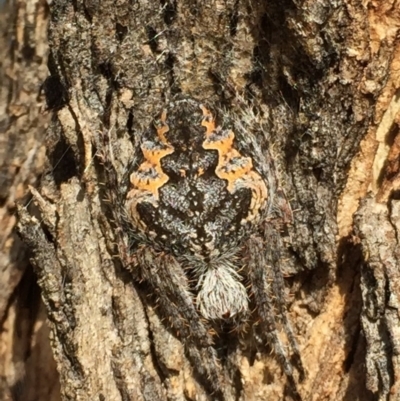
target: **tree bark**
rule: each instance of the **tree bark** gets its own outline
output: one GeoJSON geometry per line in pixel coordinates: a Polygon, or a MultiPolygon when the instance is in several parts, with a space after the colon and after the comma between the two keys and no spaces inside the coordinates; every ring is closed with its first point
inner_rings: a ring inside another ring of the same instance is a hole
{"type": "Polygon", "coordinates": [[[46,310],[41,300],[39,288],[29,262],[29,251],[19,238],[15,230],[16,220],[16,203],[28,205],[30,197],[28,193],[28,185],[37,185],[45,162],[45,152],[44,133],[50,119],[49,113],[44,112],[44,97],[40,95],[40,87],[48,74],[47,64],[48,48],[47,32],[48,18],[48,6],[44,0],[0,2],[0,52],[1,56],[0,67],[0,322],[0,400],[47,400],[56,401],[60,399],[59,379],[49,341],[49,329],[46,323],[46,310]]]}
{"type": "MultiPolygon", "coordinates": [[[[28,366],[25,353],[35,349],[31,339],[43,314],[22,315],[35,287],[28,271],[28,251],[48,316],[51,347],[59,374],[61,399],[71,400],[214,400],[187,356],[180,337],[152,299],[145,284],[136,281],[126,267],[121,241],[124,236],[113,213],[115,199],[104,159],[111,159],[119,180],[126,171],[137,143],[137,133],[149,127],[167,100],[177,93],[215,104],[218,110],[240,115],[242,108],[251,104],[268,133],[280,184],[293,208],[293,221],[285,238],[286,253],[282,265],[291,297],[288,308],[307,375],[298,387],[303,400],[399,400],[399,292],[398,209],[399,30],[400,6],[395,2],[378,2],[309,0],[304,2],[239,0],[171,1],[54,1],[50,4],[48,78],[45,71],[47,51],[44,29],[47,7],[43,2],[30,0],[9,5],[10,21],[21,21],[13,32],[15,47],[3,47],[2,98],[7,106],[2,112],[7,147],[2,168],[2,239],[4,289],[0,299],[2,322],[3,398],[32,399],[30,394],[15,390],[32,369],[9,373],[20,365],[28,366]],[[22,332],[25,354],[9,339],[18,335],[18,324],[29,328],[22,332]],[[36,97],[42,81],[48,112],[41,113],[36,97]],[[18,204],[18,229],[26,249],[14,234],[14,203],[18,204]],[[29,183],[34,202],[24,202],[23,195],[29,183]],[[14,85],[26,79],[27,85],[14,85]]],[[[285,377],[275,355],[261,352],[245,352],[248,345],[238,342],[230,357],[219,362],[233,377],[224,392],[239,400],[290,399],[285,377]]],[[[56,375],[46,385],[49,395],[56,375]]],[[[52,394],[39,399],[58,399],[52,394]]]]}

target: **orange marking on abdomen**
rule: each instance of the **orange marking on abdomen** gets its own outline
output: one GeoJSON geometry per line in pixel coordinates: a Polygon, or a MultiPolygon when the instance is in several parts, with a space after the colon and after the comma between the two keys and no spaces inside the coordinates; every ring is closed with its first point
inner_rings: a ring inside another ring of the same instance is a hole
{"type": "Polygon", "coordinates": [[[166,110],[164,110],[161,115],[161,120],[162,124],[160,127],[156,128],[157,130],[157,134],[162,143],[169,145],[169,144],[165,136],[165,132],[166,134],[169,130],[169,128],[167,124],[166,123],[166,119],[167,115],[166,110]]]}
{"type": "Polygon", "coordinates": [[[204,118],[201,124],[202,126],[206,127],[207,131],[206,132],[206,136],[207,136],[213,132],[214,132],[215,128],[215,121],[212,114],[207,108],[202,105],[200,107],[203,113],[204,118]]]}
{"type": "MultiPolygon", "coordinates": [[[[165,136],[169,129],[168,125],[166,123],[166,111],[163,111],[161,118],[162,125],[160,127],[156,127],[158,137],[160,141],[165,147],[164,149],[149,149],[142,146],[141,148],[145,161],[139,166],[138,170],[131,174],[130,179],[132,185],[136,190],[150,192],[157,201],[159,196],[158,191],[163,185],[167,183],[169,179],[168,175],[163,172],[161,165],[161,159],[166,156],[174,152],[174,148],[169,144],[165,136]]],[[[136,194],[137,191],[132,190],[130,193],[136,194]]]]}
{"type": "Polygon", "coordinates": [[[215,123],[210,111],[203,106],[201,106],[205,118],[203,119],[202,126],[206,127],[205,140],[202,147],[207,150],[216,150],[218,153],[218,162],[215,173],[218,177],[228,181],[227,189],[231,193],[242,187],[248,187],[252,192],[252,196],[249,214],[246,220],[251,220],[255,218],[259,210],[266,201],[268,197],[268,191],[265,183],[261,176],[255,171],[251,158],[242,156],[239,151],[236,150],[233,145],[235,135],[231,130],[223,137],[216,140],[211,139],[212,135],[219,135],[215,128],[215,123]],[[237,159],[236,163],[233,161],[237,159]]]}
{"type": "Polygon", "coordinates": [[[209,150],[218,150],[218,164],[215,173],[220,178],[228,181],[228,190],[232,193],[236,181],[249,173],[253,168],[251,159],[243,157],[237,150],[233,148],[234,133],[230,130],[227,136],[217,141],[210,141],[208,137],[203,143],[203,148],[209,150]],[[240,160],[240,166],[234,168],[232,160],[236,158],[240,160]]]}

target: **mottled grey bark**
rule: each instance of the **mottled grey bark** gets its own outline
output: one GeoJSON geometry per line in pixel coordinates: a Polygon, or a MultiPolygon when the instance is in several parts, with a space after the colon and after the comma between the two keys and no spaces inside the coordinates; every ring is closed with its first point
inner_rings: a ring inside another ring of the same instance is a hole
{"type": "Polygon", "coordinates": [[[0,205],[0,400],[47,400],[56,401],[60,399],[59,381],[49,342],[49,330],[46,324],[46,312],[40,298],[40,291],[28,260],[29,252],[16,233],[16,203],[25,204],[29,201],[28,185],[37,185],[38,179],[43,171],[45,156],[44,134],[50,118],[44,107],[44,97],[40,95],[40,87],[48,73],[47,65],[48,45],[47,37],[48,9],[46,2],[39,0],[2,1],[0,7],[0,205]]]}
{"type": "Polygon", "coordinates": [[[399,343],[400,339],[399,308],[400,286],[399,265],[399,250],[398,243],[400,224],[399,201],[394,199],[387,204],[377,203],[372,196],[368,196],[362,202],[356,216],[356,233],[360,240],[363,257],[361,265],[361,285],[363,306],[361,316],[361,324],[366,343],[366,367],[367,387],[376,394],[382,394],[381,399],[384,399],[384,395],[392,393],[392,399],[400,399],[399,384],[396,379],[399,375],[399,343]]]}
{"type": "MultiPolygon", "coordinates": [[[[287,284],[293,294],[289,309],[308,376],[298,388],[304,400],[350,400],[399,399],[398,372],[397,241],[397,156],[399,57],[397,38],[399,5],[344,1],[196,1],[56,1],[50,5],[49,58],[50,77],[44,85],[49,108],[55,113],[46,135],[47,167],[37,191],[31,191],[39,213],[34,216],[25,207],[19,207],[19,231],[30,252],[47,311],[51,333],[51,344],[59,372],[62,398],[70,400],[159,400],[214,399],[193,371],[179,338],[151,301],[144,286],[135,282],[119,260],[118,241],[120,234],[109,213],[107,203],[113,202],[98,146],[106,140],[122,177],[136,144],[137,132],[150,125],[166,99],[180,92],[238,114],[243,104],[252,103],[269,135],[280,182],[293,209],[294,220],[285,239],[287,250],[282,267],[289,277],[287,284]]],[[[289,393],[284,391],[286,379],[274,355],[248,352],[240,345],[223,364],[235,374],[225,393],[238,400],[289,399],[289,393]]]]}

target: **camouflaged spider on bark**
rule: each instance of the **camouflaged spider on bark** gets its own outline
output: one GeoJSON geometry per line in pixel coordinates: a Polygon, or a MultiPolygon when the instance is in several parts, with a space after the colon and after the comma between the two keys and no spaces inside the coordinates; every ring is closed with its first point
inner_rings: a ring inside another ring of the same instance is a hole
{"type": "Polygon", "coordinates": [[[192,99],[182,98],[171,102],[161,111],[153,126],[141,134],[133,165],[129,173],[129,190],[126,197],[125,212],[130,224],[134,245],[131,252],[141,276],[153,288],[163,313],[170,317],[170,322],[184,342],[196,369],[211,382],[212,391],[219,392],[224,380],[220,369],[209,328],[216,324],[240,324],[253,319],[259,323],[253,327],[254,337],[260,342],[269,344],[274,350],[294,392],[298,397],[292,364],[278,335],[278,320],[283,326],[301,377],[304,373],[296,341],[286,313],[283,278],[279,263],[279,224],[274,223],[286,212],[281,210],[282,200],[278,194],[275,176],[262,132],[244,132],[240,123],[227,127],[218,125],[209,107],[192,99]]]}

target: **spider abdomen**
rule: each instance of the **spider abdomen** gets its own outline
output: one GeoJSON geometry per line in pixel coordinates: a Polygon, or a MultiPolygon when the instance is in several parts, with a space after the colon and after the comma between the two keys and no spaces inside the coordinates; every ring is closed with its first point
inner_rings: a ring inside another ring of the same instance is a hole
{"type": "Polygon", "coordinates": [[[197,305],[203,316],[210,319],[215,319],[235,316],[248,309],[247,295],[238,272],[242,267],[237,257],[242,240],[257,227],[264,215],[269,202],[266,182],[254,166],[252,158],[236,148],[234,131],[216,126],[214,117],[206,107],[191,98],[174,102],[162,113],[159,121],[143,134],[140,143],[139,162],[130,175],[131,188],[127,197],[127,210],[137,235],[153,242],[161,249],[171,253],[189,269],[195,272],[198,279],[197,305]]]}
{"type": "Polygon", "coordinates": [[[205,257],[229,249],[231,243],[237,243],[254,224],[258,223],[267,205],[268,192],[266,184],[254,167],[250,157],[242,155],[234,146],[234,132],[215,126],[215,121],[208,109],[193,100],[186,99],[176,103],[168,110],[164,110],[159,123],[144,134],[141,143],[142,161],[130,175],[131,189],[128,194],[127,209],[134,226],[139,233],[169,248],[176,248],[205,257]]]}

